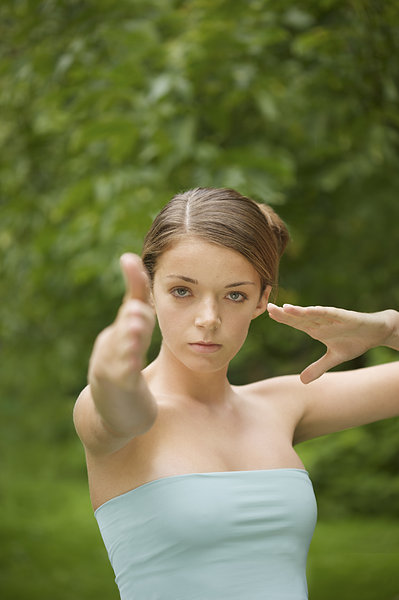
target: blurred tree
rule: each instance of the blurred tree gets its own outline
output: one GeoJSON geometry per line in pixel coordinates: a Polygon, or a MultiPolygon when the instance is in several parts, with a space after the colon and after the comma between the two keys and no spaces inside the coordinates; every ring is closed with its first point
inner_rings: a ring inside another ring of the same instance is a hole
{"type": "MultiPolygon", "coordinates": [[[[2,381],[4,440],[29,435],[57,442],[74,435],[68,412],[85,379],[88,358],[95,334],[114,318],[122,289],[117,257],[125,250],[140,251],[141,240],[155,213],[174,192],[196,186],[228,186],[274,205],[290,227],[294,239],[282,263],[280,300],[306,304],[327,304],[369,311],[398,306],[399,298],[396,226],[399,216],[398,134],[399,130],[398,2],[366,0],[281,1],[251,0],[122,0],[117,3],[106,0],[5,0],[0,7],[2,29],[0,71],[0,175],[1,205],[0,244],[2,381]]],[[[300,334],[263,319],[253,324],[253,336],[230,367],[233,382],[299,371],[323,350],[300,334]]],[[[399,440],[388,423],[377,429],[397,454],[399,440]]],[[[397,477],[381,458],[378,466],[397,487],[397,477]]],[[[364,446],[369,454],[377,446],[370,433],[364,446]]],[[[373,361],[372,354],[346,366],[361,366],[373,361]]],[[[157,352],[158,334],[149,355],[157,352]]],[[[368,462],[362,454],[356,464],[368,462]]]]}

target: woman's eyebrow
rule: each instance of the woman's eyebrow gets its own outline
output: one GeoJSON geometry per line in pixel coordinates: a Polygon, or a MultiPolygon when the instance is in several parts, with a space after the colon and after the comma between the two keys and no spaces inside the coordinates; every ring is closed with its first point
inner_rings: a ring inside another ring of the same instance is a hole
{"type": "Polygon", "coordinates": [[[193,279],[183,275],[171,274],[166,276],[168,277],[166,278],[174,278],[181,279],[187,282],[198,285],[198,280],[193,279]]]}
{"type": "MultiPolygon", "coordinates": [[[[198,280],[193,279],[183,275],[171,274],[166,276],[168,277],[166,278],[175,278],[182,279],[182,280],[196,285],[198,284],[198,280]]],[[[241,282],[236,282],[229,284],[225,286],[226,289],[229,288],[237,287],[243,285],[256,285],[256,283],[252,281],[243,281],[241,282]]]]}
{"type": "Polygon", "coordinates": [[[250,284],[251,285],[256,285],[256,283],[252,281],[243,281],[241,282],[237,282],[230,284],[226,285],[225,288],[227,288],[238,287],[238,286],[250,284]]]}

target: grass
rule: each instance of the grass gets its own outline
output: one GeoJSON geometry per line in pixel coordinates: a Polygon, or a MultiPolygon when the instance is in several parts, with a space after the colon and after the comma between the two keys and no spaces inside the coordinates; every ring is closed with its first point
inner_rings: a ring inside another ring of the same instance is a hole
{"type": "Polygon", "coordinates": [[[15,457],[3,462],[0,474],[0,508],[1,512],[0,527],[0,600],[118,600],[119,596],[114,581],[114,577],[90,505],[85,475],[82,467],[83,455],[79,448],[48,447],[45,452],[34,445],[25,449],[23,465],[19,464],[20,458],[15,457]]]}
{"type": "MultiPolygon", "coordinates": [[[[23,467],[12,460],[4,460],[0,474],[1,506],[0,535],[0,599],[6,600],[118,600],[119,596],[112,571],[90,506],[80,446],[47,449],[45,454],[34,446],[24,454],[23,467]]],[[[399,520],[346,518],[332,521],[319,521],[310,549],[308,569],[310,600],[399,600],[399,520]]]]}
{"type": "Polygon", "coordinates": [[[319,521],[310,549],[308,563],[309,600],[399,600],[399,580],[398,576],[399,558],[399,521],[382,519],[348,518],[343,520],[319,521]]]}

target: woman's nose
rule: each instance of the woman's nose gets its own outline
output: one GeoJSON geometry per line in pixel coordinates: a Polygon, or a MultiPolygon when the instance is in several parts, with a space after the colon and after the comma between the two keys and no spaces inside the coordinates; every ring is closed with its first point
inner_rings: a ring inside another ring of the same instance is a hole
{"type": "Polygon", "coordinates": [[[218,308],[216,303],[204,303],[201,307],[196,317],[195,322],[196,327],[202,327],[207,329],[211,329],[215,330],[220,326],[221,320],[219,315],[218,308]]]}

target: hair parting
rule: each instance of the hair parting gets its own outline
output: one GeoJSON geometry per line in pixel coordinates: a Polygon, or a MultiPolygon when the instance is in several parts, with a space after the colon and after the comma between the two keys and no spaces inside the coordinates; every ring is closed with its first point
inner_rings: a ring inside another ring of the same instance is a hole
{"type": "Polygon", "coordinates": [[[226,188],[196,188],[176,195],[164,206],[155,219],[144,240],[142,259],[152,282],[154,278],[158,257],[184,236],[195,236],[209,242],[232,249],[240,253],[254,266],[260,277],[262,291],[268,286],[277,286],[279,262],[289,240],[289,235],[286,225],[272,208],[265,204],[260,204],[232,189],[226,188]]]}

